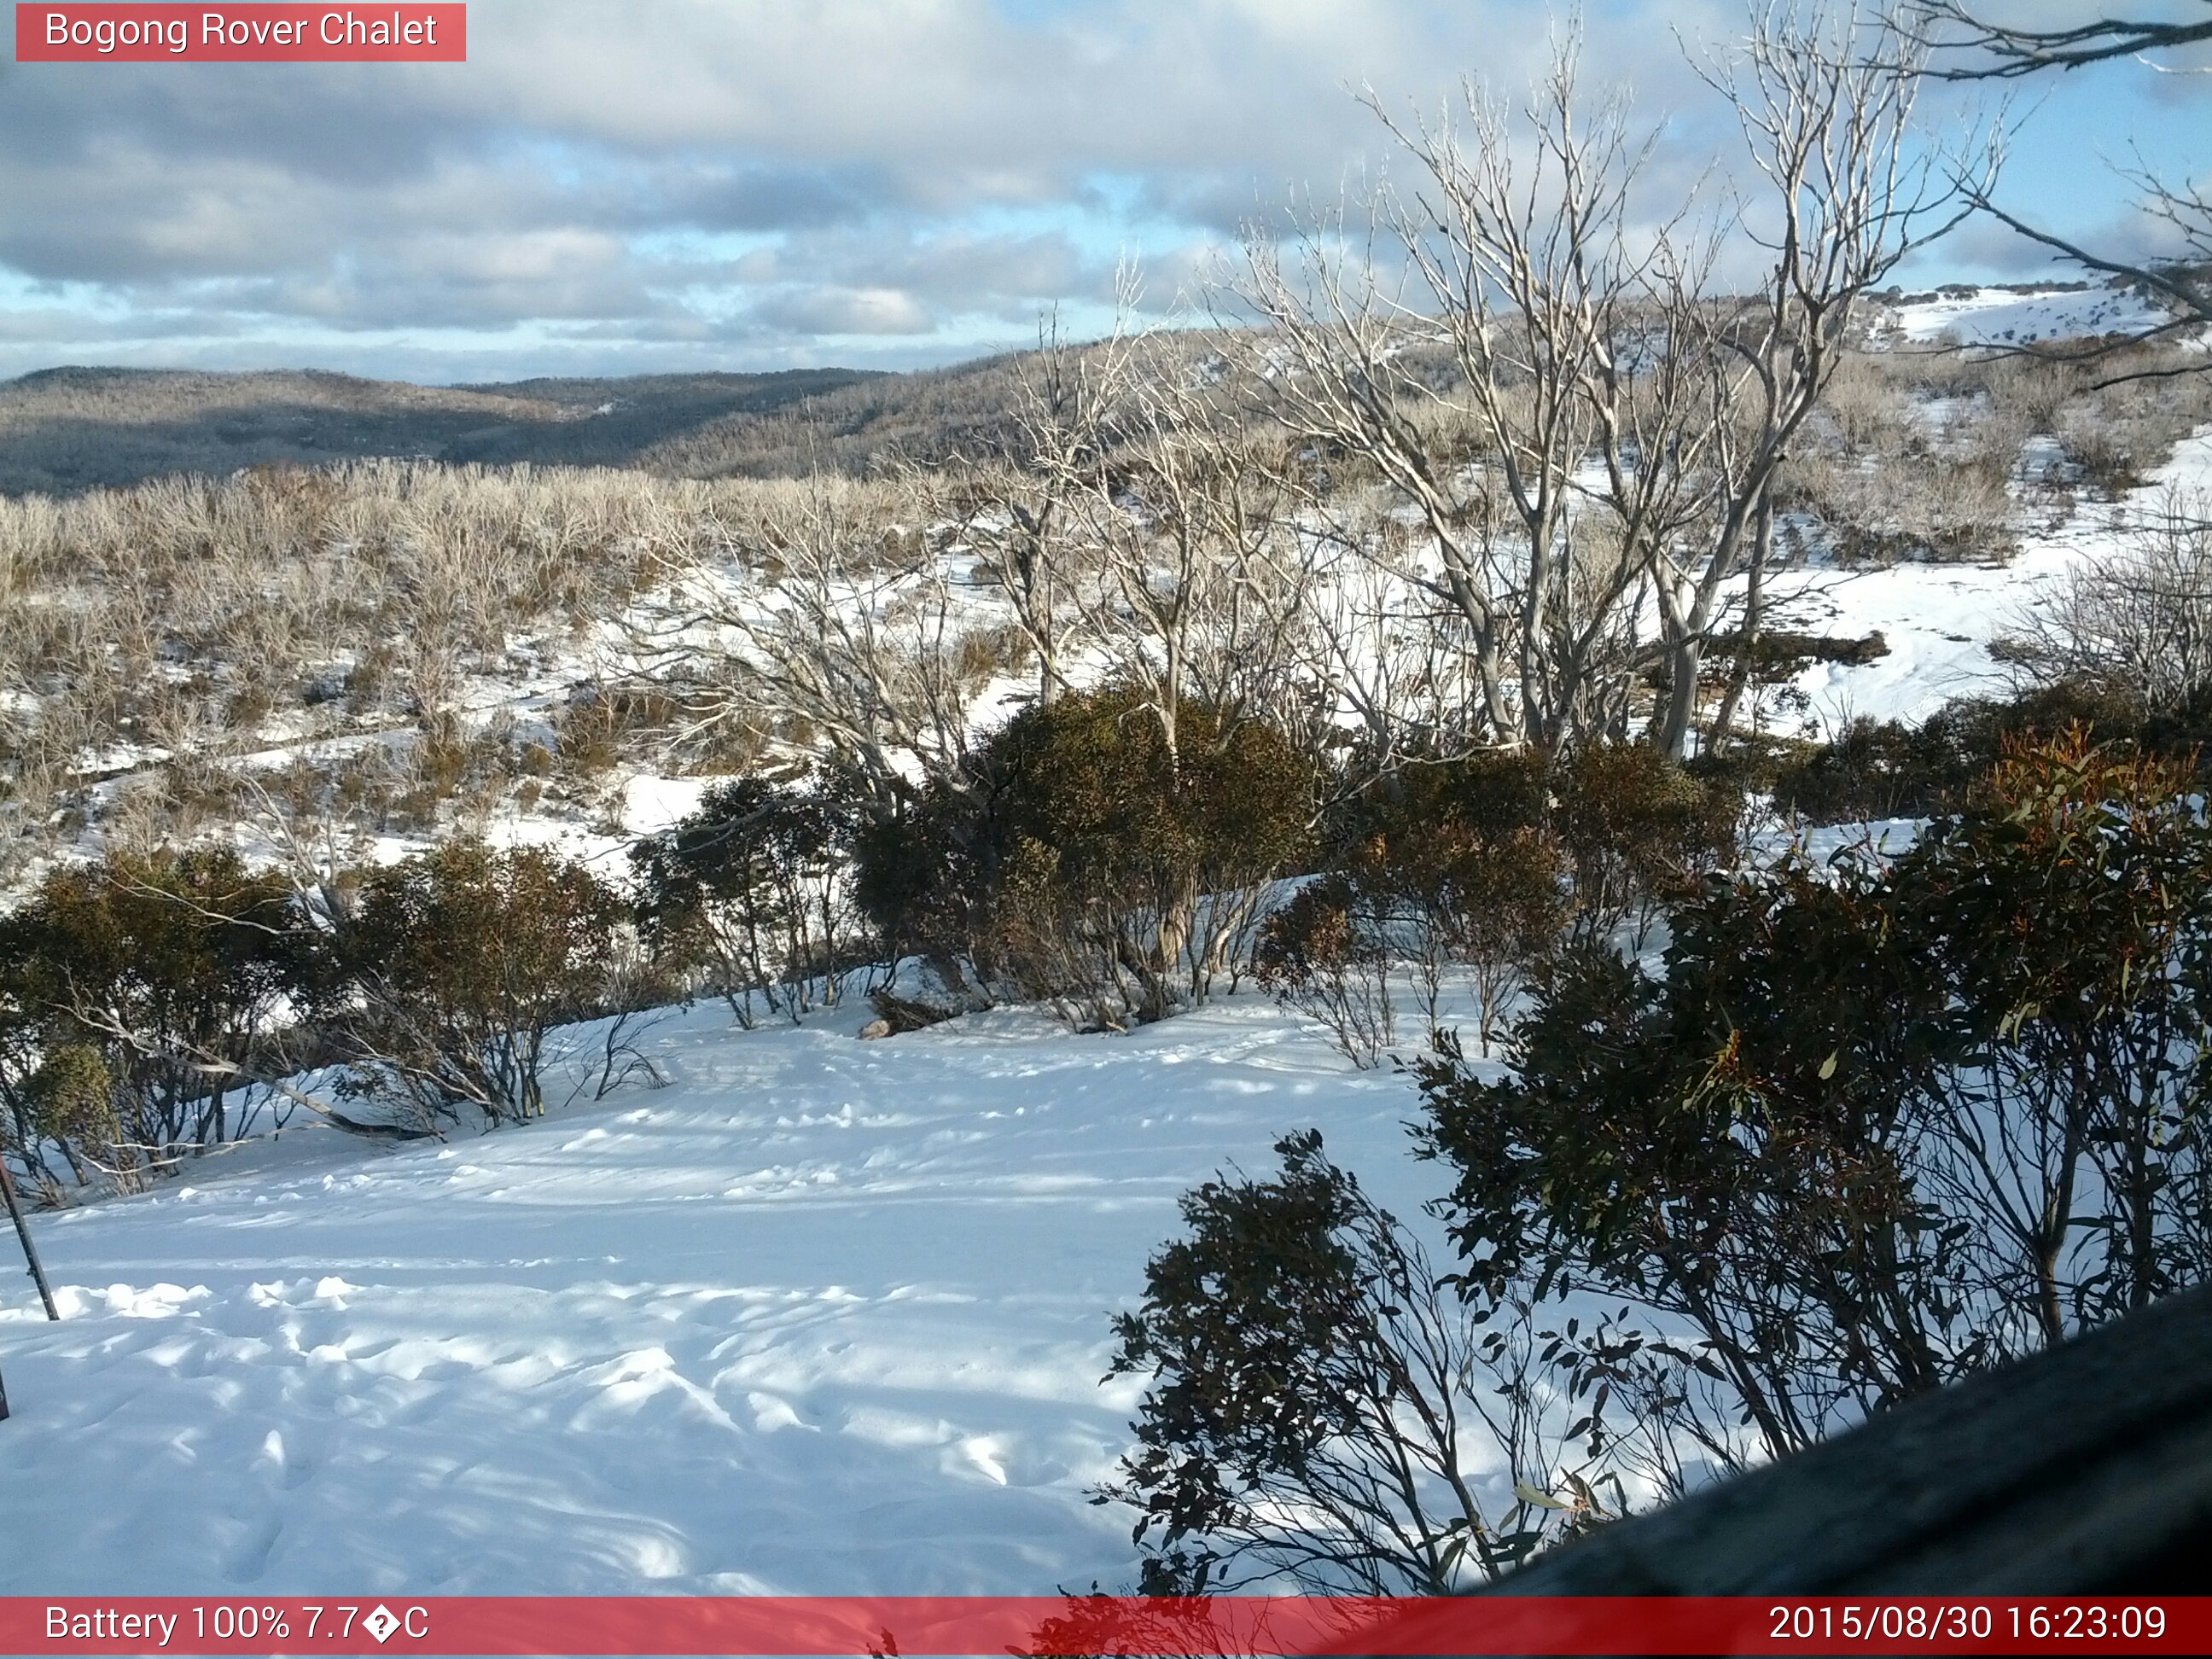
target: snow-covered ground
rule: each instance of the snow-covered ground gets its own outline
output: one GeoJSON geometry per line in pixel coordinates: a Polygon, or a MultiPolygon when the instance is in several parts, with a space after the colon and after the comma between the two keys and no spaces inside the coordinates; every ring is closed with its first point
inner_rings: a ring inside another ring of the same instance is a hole
{"type": "MultiPolygon", "coordinates": [[[[1147,1252],[1177,1231],[1176,1197],[1225,1164],[1264,1170],[1277,1137],[1308,1126],[1408,1220],[1443,1178],[1411,1158],[1403,1127],[1417,1102],[1402,1074],[1354,1072],[1312,1028],[1249,994],[1121,1036],[1073,1036],[1036,1012],[1000,1012],[877,1042],[856,1040],[866,1008],[826,1014],[800,1030],[734,1031],[718,1005],[672,1016],[645,1040],[672,1082],[564,1108],[542,1124],[392,1149],[311,1125],[216,1158],[152,1194],[34,1218],[67,1318],[46,1323],[27,1280],[0,1270],[0,1356],[16,1419],[0,1427],[0,1594],[220,1591],[1029,1593],[1130,1581],[1129,1516],[1086,1502],[1127,1444],[1135,1386],[1105,1382],[1109,1315],[1136,1299],[1147,1252]]],[[[1778,580],[1798,595],[1775,625],[1887,641],[1888,654],[1865,666],[1819,665],[1796,683],[1816,730],[1854,714],[1908,718],[2003,680],[1987,649],[2039,585],[2119,546],[2126,514],[2168,487],[2212,487],[2212,434],[2185,443],[2142,496],[2081,507],[2005,566],[1909,565],[1858,573],[1820,564],[1778,580]]],[[[1908,339],[2124,325],[2109,289],[1924,301],[1899,317],[1908,339]]],[[[574,815],[507,813],[492,832],[603,858],[690,809],[700,781],[638,777],[595,828],[574,815]]],[[[529,686],[488,687],[489,702],[538,719],[571,669],[557,663],[529,686]]]]}
{"type": "MultiPolygon", "coordinates": [[[[2005,567],[1907,564],[1879,571],[1804,570],[1776,584],[1802,596],[1773,625],[1838,635],[1882,631],[1891,654],[1868,666],[1819,665],[1797,682],[1807,707],[1784,717],[1779,729],[1820,734],[1849,714],[1915,718],[1948,696],[2001,686],[2003,676],[1985,650],[2034,583],[2112,549],[2117,532],[2111,507],[2089,501],[2063,526],[2022,535],[2023,555],[2005,567]]],[[[510,639],[501,661],[478,663],[462,678],[453,704],[460,731],[475,736],[504,725],[519,742],[557,745],[554,716],[581,690],[640,671],[638,640],[731,648],[731,630],[708,617],[775,611],[790,599],[750,568],[709,563],[672,590],[654,590],[633,613],[510,639]],[[663,633],[668,611],[690,619],[663,633]]],[[[2105,284],[1942,291],[1885,307],[1874,319],[1876,345],[2006,345],[2152,327],[2166,314],[2131,289],[2105,284]]],[[[465,824],[497,845],[548,845],[603,867],[616,867],[635,837],[663,830],[696,805],[705,780],[642,773],[586,793],[534,789],[526,802],[510,793],[465,824]]],[[[941,605],[951,635],[1000,628],[1012,617],[1003,595],[981,576],[974,548],[949,548],[934,568],[890,578],[877,571],[844,581],[838,593],[851,607],[872,609],[893,635],[901,607],[918,604],[929,617],[941,605]]],[[[298,763],[323,767],[381,748],[402,750],[417,740],[412,723],[386,715],[362,721],[334,699],[271,716],[251,751],[231,758],[240,771],[275,773],[298,763]]],[[[173,755],[157,744],[119,742],[80,756],[76,769],[91,797],[81,827],[58,856],[93,860],[107,851],[107,814],[173,755]]],[[[969,710],[975,731],[1002,722],[1030,690],[1026,675],[993,681],[969,710]]],[[[2202,441],[2186,447],[2141,500],[2171,484],[2212,484],[2212,450],[2202,441]]],[[[362,860],[389,863],[423,848],[449,824],[374,837],[351,851],[362,860]]],[[[249,860],[277,854],[259,826],[241,823],[232,832],[249,860]]],[[[51,866],[43,856],[20,869],[0,898],[26,894],[51,866]]],[[[1387,617],[1403,596],[1378,590],[1352,606],[1387,617]]],[[[1937,430],[1949,416],[1948,400],[1928,399],[1919,412],[1937,430]]],[[[1080,680],[1093,665],[1079,651],[1062,666],[1080,680]]],[[[1370,656],[1375,641],[1359,641],[1348,655],[1370,656]]],[[[329,678],[341,684],[347,664],[332,660],[329,678]]]]}
{"type": "Polygon", "coordinates": [[[2139,332],[2164,322],[2168,313],[2132,289],[2100,283],[2086,288],[1983,288],[1956,295],[1939,294],[1897,306],[1890,320],[1905,342],[1923,345],[1941,342],[1960,345],[2023,345],[2054,340],[2139,332]]]}
{"type": "Polygon", "coordinates": [[[2172,492],[2212,492],[2212,433],[2185,440],[2142,486],[2116,502],[2083,501],[2060,526],[2023,533],[2021,552],[2002,564],[1905,563],[1853,572],[1821,566],[1776,578],[1777,626],[1856,640],[1880,631],[1888,653],[1868,664],[1815,664],[1796,680],[1808,706],[1802,714],[1782,721],[1782,730],[1810,726],[1810,735],[1826,736],[1855,716],[1911,720],[1923,718],[1953,696],[2002,694],[2009,684],[2005,666],[1990,653],[1989,644],[2013,629],[2038,592],[2083,564],[2111,557],[2124,546],[2134,524],[2172,492]]]}
{"type": "Polygon", "coordinates": [[[218,1159],[149,1195],[35,1218],[67,1317],[47,1324],[20,1272],[0,1276],[0,1359],[16,1418],[0,1428],[1,1592],[1048,1593],[1130,1579],[1129,1516],[1090,1506],[1085,1494],[1127,1444],[1133,1387],[1105,1385],[1109,1312],[1134,1304],[1147,1252],[1177,1230],[1176,1196],[1230,1159],[1261,1171],[1279,1134],[1311,1125],[1402,1214],[1439,1183],[1407,1150],[1412,1086],[1393,1073],[1353,1073],[1317,1033],[1246,996],[1123,1036],[1075,1037],[1032,1012],[994,1012],[880,1042],[855,1039],[866,1007],[791,1029],[734,1032],[719,1004],[674,1018],[648,1039],[671,1085],[625,1090],[530,1127],[384,1150],[317,1127],[218,1159]]]}

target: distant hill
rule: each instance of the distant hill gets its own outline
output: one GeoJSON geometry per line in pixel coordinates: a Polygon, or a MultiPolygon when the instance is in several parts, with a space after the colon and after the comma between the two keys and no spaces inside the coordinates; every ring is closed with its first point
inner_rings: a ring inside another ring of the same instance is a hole
{"type": "MultiPolygon", "coordinates": [[[[620,378],[539,378],[508,383],[428,386],[314,371],[229,373],[69,367],[37,371],[0,384],[0,494],[70,493],[180,471],[225,475],[257,464],[416,455],[449,462],[625,466],[678,477],[787,476],[817,469],[860,472],[893,452],[922,462],[1000,449],[1010,438],[1020,353],[915,374],[830,368],[751,374],[653,374],[620,378]]],[[[1942,342],[2004,347],[2091,334],[2140,331],[2165,313],[2123,283],[2047,283],[1995,287],[1954,284],[1915,295],[1893,289],[1871,296],[1869,345],[1875,349],[1942,342]]]]}
{"type": "Polygon", "coordinates": [[[312,464],[369,456],[427,456],[453,462],[633,465],[658,447],[689,444],[695,465],[734,453],[732,440],[753,423],[814,398],[902,377],[843,369],[532,380],[509,386],[432,387],[311,371],[233,374],[58,367],[0,383],[0,491],[66,493],[183,471],[226,474],[247,465],[279,462],[312,464]],[[725,435],[701,450],[695,435],[711,427],[725,435]]]}

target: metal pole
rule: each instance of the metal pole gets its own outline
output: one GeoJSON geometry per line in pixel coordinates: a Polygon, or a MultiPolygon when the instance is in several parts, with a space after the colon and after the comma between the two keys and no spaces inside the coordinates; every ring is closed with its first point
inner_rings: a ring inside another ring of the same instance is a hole
{"type": "MultiPolygon", "coordinates": [[[[22,1248],[30,1274],[36,1285],[49,1321],[58,1321],[60,1317],[14,1184],[3,1160],[0,1160],[0,1189],[22,1248]]],[[[0,1390],[0,1418],[5,1415],[4,1390],[0,1390]]]]}

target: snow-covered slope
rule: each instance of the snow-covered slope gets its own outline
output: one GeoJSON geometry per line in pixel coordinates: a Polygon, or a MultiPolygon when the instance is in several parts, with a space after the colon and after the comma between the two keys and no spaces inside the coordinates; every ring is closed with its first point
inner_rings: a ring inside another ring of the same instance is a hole
{"type": "Polygon", "coordinates": [[[1105,1385],[1109,1311],[1134,1302],[1148,1250],[1177,1230],[1176,1196],[1231,1158],[1261,1170],[1279,1133],[1311,1125],[1394,1206],[1410,1214],[1437,1177],[1407,1155],[1411,1086],[1394,1073],[1358,1073],[1273,1005],[1249,996],[1121,1037],[1074,1037],[1034,1013],[982,1015],[886,1041],[856,1041],[865,1009],[788,1030],[733,1032],[718,1005],[673,1018],[650,1039],[673,1079],[521,1128],[385,1152],[318,1128],[191,1172],[155,1194],[36,1219],[68,1317],[47,1325],[20,1273],[0,1276],[0,1355],[16,1419],[0,1428],[0,1490],[13,1516],[0,1558],[0,1594],[222,1591],[1035,1593],[1129,1578],[1128,1516],[1089,1506],[1085,1492],[1125,1447],[1133,1389],[1105,1385]]]}
{"type": "Polygon", "coordinates": [[[1939,293],[1899,304],[1888,319],[1897,334],[1914,345],[1942,342],[1961,345],[2022,345],[2047,341],[2142,331],[2165,320],[2167,313],[2134,289],[2101,283],[2089,287],[1983,288],[1962,293],[1939,293]]]}
{"type": "Polygon", "coordinates": [[[2005,667],[1989,653],[1989,643],[2013,630],[2038,592],[2084,563],[2109,558],[2120,550],[2143,514],[2175,490],[2191,495],[2212,490],[2212,433],[2186,440],[2142,486],[2118,502],[2082,501],[2059,527],[2023,536],[2021,552],[2002,564],[1910,563],[1853,572],[1820,565],[1777,579],[1780,626],[1855,639],[1881,632],[1889,653],[1868,664],[1816,664],[1796,682],[1808,705],[1804,720],[1813,735],[1826,735],[1852,716],[1911,720],[1924,717],[1953,696],[2002,695],[2008,685],[2005,667]]]}

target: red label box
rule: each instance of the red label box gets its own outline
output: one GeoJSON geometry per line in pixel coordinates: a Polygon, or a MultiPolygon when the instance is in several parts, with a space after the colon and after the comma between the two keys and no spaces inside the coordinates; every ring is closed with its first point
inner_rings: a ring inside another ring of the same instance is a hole
{"type": "Polygon", "coordinates": [[[2212,1599],[2182,1596],[2083,1598],[1813,1597],[1454,1597],[1396,1600],[1352,1597],[665,1597],[582,1598],[424,1597],[103,1598],[0,1597],[0,1652],[76,1659],[107,1655],[483,1656],[907,1656],[1121,1654],[1174,1659],[1351,1655],[1418,1659],[1429,1656],[1834,1655],[2199,1654],[2212,1651],[2212,1599]]]}
{"type": "Polygon", "coordinates": [[[18,3],[15,8],[15,57],[20,63],[394,62],[404,63],[463,62],[466,59],[466,6],[462,3],[371,4],[241,3],[18,3]]]}

